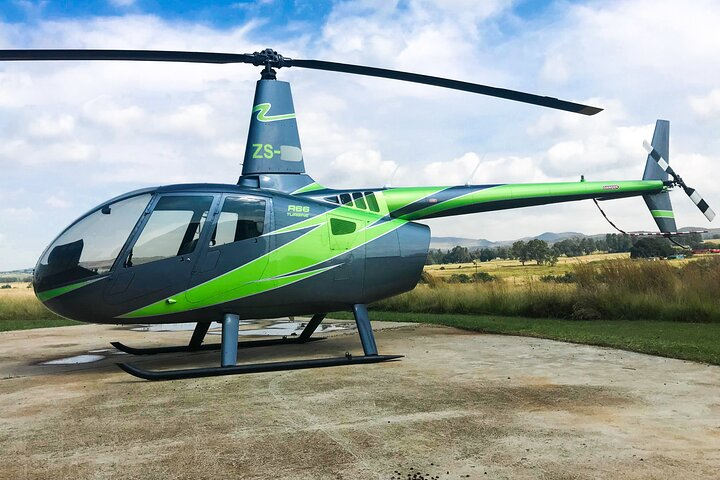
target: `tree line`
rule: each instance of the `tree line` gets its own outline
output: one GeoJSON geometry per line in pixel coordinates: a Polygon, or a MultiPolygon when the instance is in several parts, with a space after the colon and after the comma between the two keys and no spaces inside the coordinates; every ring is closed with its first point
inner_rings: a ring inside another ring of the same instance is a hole
{"type": "MultiPolygon", "coordinates": [[[[604,252],[613,253],[630,252],[633,258],[664,257],[672,254],[676,251],[667,239],[660,237],[633,237],[617,234],[607,234],[604,238],[574,237],[562,240],[550,245],[545,240],[535,239],[527,241],[519,240],[508,246],[504,246],[474,249],[458,246],[446,251],[439,249],[431,249],[428,254],[426,264],[438,264],[469,263],[475,261],[484,262],[496,259],[517,259],[523,264],[534,261],[538,264],[555,264],[559,256],[574,257],[586,255],[596,252],[604,252]]],[[[703,247],[701,234],[691,234],[682,238],[683,243],[687,244],[693,249],[703,247]]]]}

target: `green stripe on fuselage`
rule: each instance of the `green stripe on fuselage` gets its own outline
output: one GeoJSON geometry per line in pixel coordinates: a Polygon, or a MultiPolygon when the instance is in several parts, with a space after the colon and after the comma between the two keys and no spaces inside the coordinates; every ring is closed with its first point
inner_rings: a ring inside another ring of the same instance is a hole
{"type": "Polygon", "coordinates": [[[314,182],[289,193],[293,195],[310,192],[325,189],[325,187],[321,185],[316,182],[314,182]]]}
{"type": "Polygon", "coordinates": [[[393,188],[382,191],[383,197],[387,204],[387,207],[390,213],[399,210],[423,199],[429,197],[449,188],[450,187],[403,187],[399,188],[393,188]]]}
{"type": "Polygon", "coordinates": [[[399,219],[373,224],[380,216],[376,215],[344,207],[339,207],[330,211],[276,231],[271,233],[276,234],[311,227],[309,231],[292,241],[277,248],[261,257],[213,279],[172,296],[174,303],[169,303],[167,298],[123,315],[118,318],[138,318],[183,312],[220,304],[259,294],[291,284],[324,272],[338,265],[332,265],[309,271],[305,270],[329,261],[376,239],[402,226],[408,222],[399,219]],[[369,226],[359,231],[362,235],[354,236],[355,242],[346,250],[339,251],[330,249],[329,240],[329,230],[325,224],[334,213],[367,223],[369,226]],[[203,299],[199,301],[188,301],[188,292],[195,299],[203,299]],[[261,275],[265,276],[257,280],[248,281],[247,279],[257,279],[261,275]]]}
{"type": "Polygon", "coordinates": [[[107,275],[98,278],[94,278],[87,280],[46,291],[36,293],[36,296],[40,301],[45,302],[51,299],[78,289],[95,282],[103,279],[107,278],[107,275]]]}

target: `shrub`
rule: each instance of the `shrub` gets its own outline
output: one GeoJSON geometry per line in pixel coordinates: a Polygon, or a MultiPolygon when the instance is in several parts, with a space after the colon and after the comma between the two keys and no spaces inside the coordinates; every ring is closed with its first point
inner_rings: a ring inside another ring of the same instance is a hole
{"type": "Polygon", "coordinates": [[[550,274],[548,275],[544,275],[540,277],[540,281],[548,283],[562,283],[567,284],[576,282],[576,278],[574,272],[566,272],[562,275],[554,275],[550,274]]]}
{"type": "Polygon", "coordinates": [[[470,283],[472,280],[470,276],[466,274],[452,274],[447,282],[452,283],[470,283]]]}
{"type": "Polygon", "coordinates": [[[472,280],[476,282],[481,282],[485,283],[494,281],[498,280],[496,279],[498,278],[492,275],[487,272],[477,272],[472,275],[472,280]]]}

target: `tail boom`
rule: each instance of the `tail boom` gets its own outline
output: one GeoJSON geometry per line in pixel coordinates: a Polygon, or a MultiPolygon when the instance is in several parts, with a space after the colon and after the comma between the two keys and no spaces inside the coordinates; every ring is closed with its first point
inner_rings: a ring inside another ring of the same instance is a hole
{"type": "Polygon", "coordinates": [[[667,188],[662,180],[641,180],[639,181],[593,182],[575,182],[523,184],[478,185],[443,187],[412,187],[387,189],[382,192],[391,217],[409,220],[416,220],[525,207],[590,199],[611,199],[662,193],[667,188]]]}

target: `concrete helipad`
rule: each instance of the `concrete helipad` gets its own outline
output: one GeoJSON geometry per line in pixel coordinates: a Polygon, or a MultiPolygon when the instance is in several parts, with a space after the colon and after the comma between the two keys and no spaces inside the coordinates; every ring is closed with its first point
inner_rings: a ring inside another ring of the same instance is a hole
{"type": "MultiPolygon", "coordinates": [[[[109,341],[118,340],[133,346],[168,345],[185,343],[191,332],[141,332],[118,327],[94,325],[0,333],[0,479],[206,478],[373,479],[442,478],[614,478],[717,478],[720,467],[720,367],[601,348],[520,337],[474,334],[454,329],[429,326],[378,324],[377,340],[381,353],[407,355],[401,362],[154,383],[135,379],[115,368],[114,362],[131,360],[109,348],[109,341]],[[90,355],[90,363],[43,364],[82,355],[90,355]]],[[[241,361],[277,361],[297,355],[319,357],[361,352],[356,333],[340,330],[329,333],[329,339],[311,344],[241,351],[241,361]]],[[[175,368],[216,364],[217,351],[181,356],[170,354],[151,359],[137,357],[132,360],[146,368],[175,368]]]]}

